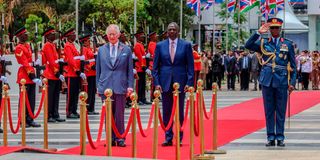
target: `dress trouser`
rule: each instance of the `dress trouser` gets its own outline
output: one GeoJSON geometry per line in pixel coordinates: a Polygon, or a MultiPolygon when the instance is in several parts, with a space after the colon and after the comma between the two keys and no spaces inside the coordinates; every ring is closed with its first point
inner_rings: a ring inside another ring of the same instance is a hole
{"type": "Polygon", "coordinates": [[[267,134],[267,139],[270,140],[284,140],[285,136],[284,135],[284,128],[285,122],[286,108],[288,93],[288,88],[286,87],[277,87],[275,88],[271,86],[270,87],[264,86],[262,86],[262,91],[264,106],[266,122],[267,134]]]}
{"type": "MultiPolygon", "coordinates": [[[[112,102],[112,113],[115,120],[115,123],[118,130],[120,134],[123,134],[124,132],[124,113],[125,109],[126,95],[124,94],[114,94],[111,96],[112,102]]],[[[125,139],[121,139],[117,138],[113,130],[112,131],[112,140],[115,141],[120,141],[125,139]]],[[[106,98],[105,95],[100,94],[103,103],[106,98]]]]}
{"type": "MultiPolygon", "coordinates": [[[[26,89],[26,91],[27,97],[25,98],[28,98],[31,110],[34,115],[35,103],[35,86],[37,85],[33,84],[27,84],[25,85],[26,89]]],[[[30,124],[34,121],[33,120],[30,116],[27,108],[27,99],[26,101],[26,105],[25,103],[26,111],[26,124],[30,124]]],[[[22,93],[19,98],[19,107],[20,105],[20,100],[22,97],[22,93]]],[[[20,87],[21,89],[21,84],[20,87]]]]}
{"type": "Polygon", "coordinates": [[[221,73],[219,72],[213,72],[213,82],[216,82],[218,85],[219,89],[221,89],[221,78],[222,80],[221,73]]]}
{"type": "MultiPolygon", "coordinates": [[[[168,92],[163,92],[162,95],[162,99],[163,99],[162,103],[163,107],[162,106],[163,116],[163,122],[165,126],[167,126],[169,122],[171,115],[173,104],[173,90],[172,86],[173,84],[169,85],[171,86],[168,92]]],[[[181,127],[184,121],[184,104],[185,94],[183,91],[179,93],[179,115],[180,125],[181,127]]],[[[172,141],[173,137],[172,124],[169,130],[165,132],[165,137],[166,141],[172,141]]],[[[182,141],[183,137],[183,132],[180,131],[180,141],[182,141]]]]}
{"type": "Polygon", "coordinates": [[[243,69],[242,68],[240,77],[241,79],[241,89],[247,90],[248,88],[249,90],[249,83],[250,73],[248,69],[243,69]]]}
{"type": "Polygon", "coordinates": [[[67,115],[73,114],[77,114],[77,108],[79,97],[78,97],[80,92],[80,88],[81,78],[79,77],[69,77],[66,79],[68,86],[67,103],[67,115]]]}
{"type": "Polygon", "coordinates": [[[49,78],[48,83],[48,118],[52,118],[57,119],[55,118],[60,118],[59,113],[59,100],[60,96],[61,82],[60,80],[50,80],[49,78]]]}
{"type": "Polygon", "coordinates": [[[227,77],[227,85],[228,89],[233,89],[234,91],[235,87],[235,82],[236,74],[228,74],[227,77]]]}
{"type": "Polygon", "coordinates": [[[145,102],[146,100],[145,88],[146,86],[146,74],[143,70],[143,72],[138,72],[139,79],[138,82],[138,102],[141,101],[141,102],[145,102]]]}
{"type": "Polygon", "coordinates": [[[303,89],[307,90],[309,85],[309,77],[310,73],[308,73],[302,72],[301,75],[302,73],[302,77],[303,89]]]}
{"type": "Polygon", "coordinates": [[[87,105],[88,112],[94,112],[95,110],[95,103],[96,87],[96,76],[89,76],[87,77],[88,87],[88,97],[87,101],[88,107],[87,105]]]}

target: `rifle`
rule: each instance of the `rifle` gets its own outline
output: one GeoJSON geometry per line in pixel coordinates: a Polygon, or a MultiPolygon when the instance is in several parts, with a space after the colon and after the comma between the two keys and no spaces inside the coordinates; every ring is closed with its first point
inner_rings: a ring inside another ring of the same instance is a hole
{"type": "MultiPolygon", "coordinates": [[[[33,45],[34,44],[32,48],[31,46],[32,50],[32,51],[34,54],[35,61],[38,60],[38,43],[37,45],[38,30],[37,23],[35,23],[35,33],[33,41],[33,45]]],[[[41,65],[36,65],[34,64],[33,66],[36,70],[36,78],[40,78],[41,73],[42,72],[40,71],[45,69],[45,66],[44,65],[40,66],[41,65]]]]}
{"type": "MultiPolygon", "coordinates": [[[[85,60],[80,60],[80,72],[83,73],[84,73],[85,69],[85,65],[89,64],[89,62],[85,60]]],[[[80,45],[80,56],[81,56],[85,55],[83,53],[83,42],[80,42],[79,38],[78,41],[80,45]]],[[[86,87],[84,86],[87,86],[88,85],[87,80],[87,79],[83,80],[82,81],[82,85],[84,88],[83,89],[84,91],[86,87]]],[[[84,35],[84,23],[82,23],[82,35],[84,35]]]]}
{"type": "MultiPolygon", "coordinates": [[[[58,59],[61,59],[62,58],[62,54],[61,52],[63,44],[61,40],[62,33],[61,28],[61,22],[59,21],[58,42],[58,50],[57,48],[58,55],[58,59]]],[[[64,66],[68,65],[67,64],[67,62],[59,61],[59,75],[63,75],[64,71],[65,73],[64,69],[64,66]]],[[[62,90],[66,89],[68,87],[65,81],[63,82],[62,83],[62,90]]]]}
{"type": "MultiPolygon", "coordinates": [[[[97,49],[97,45],[98,47],[97,42],[96,29],[95,25],[95,21],[93,18],[93,26],[92,30],[93,30],[92,34],[93,42],[93,52],[95,53],[97,49]]],[[[96,60],[96,55],[94,57],[96,60]]]]}
{"type": "MultiPolygon", "coordinates": [[[[4,28],[5,30],[4,21],[4,13],[2,13],[2,23],[1,28],[2,26],[0,33],[0,41],[1,53],[1,57],[3,57],[5,53],[3,52],[5,52],[4,39],[4,28]]],[[[1,76],[5,76],[5,75],[7,72],[10,76],[11,74],[11,72],[6,69],[7,64],[8,65],[12,65],[12,62],[10,61],[6,61],[5,58],[1,58],[1,62],[0,60],[1,66],[1,76]]],[[[8,85],[7,83],[3,83],[3,84],[7,84],[8,85]]]]}

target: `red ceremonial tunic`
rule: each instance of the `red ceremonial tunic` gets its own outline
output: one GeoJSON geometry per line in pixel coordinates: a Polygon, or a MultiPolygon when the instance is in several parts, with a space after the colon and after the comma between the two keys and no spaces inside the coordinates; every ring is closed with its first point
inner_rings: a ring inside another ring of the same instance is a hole
{"type": "Polygon", "coordinates": [[[138,60],[135,64],[135,69],[136,67],[137,72],[143,72],[142,66],[143,67],[147,66],[146,65],[146,63],[145,58],[142,57],[146,55],[145,54],[144,45],[140,42],[136,42],[136,43],[134,47],[134,52],[135,56],[139,59],[138,60]]]}
{"type": "Polygon", "coordinates": [[[23,79],[27,80],[26,81],[26,84],[34,84],[34,82],[27,76],[31,73],[35,74],[35,70],[32,65],[32,53],[30,45],[28,43],[24,43],[24,44],[19,43],[16,47],[15,52],[15,56],[17,60],[18,64],[20,64],[20,66],[17,75],[17,79],[16,83],[20,84],[20,80],[23,79]]]}
{"type": "Polygon", "coordinates": [[[45,64],[45,69],[43,73],[43,76],[48,79],[53,80],[58,80],[58,78],[54,75],[59,72],[59,64],[55,62],[58,60],[58,52],[57,52],[55,44],[50,42],[46,42],[44,46],[43,47],[42,52],[43,58],[42,56],[43,62],[44,66],[45,64]]]}
{"type": "Polygon", "coordinates": [[[88,47],[83,47],[83,53],[85,57],[86,62],[87,61],[90,61],[89,64],[88,63],[85,67],[85,72],[86,76],[96,76],[96,70],[92,70],[92,66],[94,66],[96,64],[95,61],[91,61],[94,60],[95,60],[94,55],[92,48],[88,47]]]}
{"type": "MultiPolygon", "coordinates": [[[[151,41],[148,46],[148,51],[151,55],[152,60],[154,58],[154,54],[156,47],[156,42],[153,42],[151,41]]],[[[152,70],[153,68],[153,60],[151,61],[149,61],[149,69],[152,70]]]]}
{"type": "Polygon", "coordinates": [[[64,53],[65,57],[64,58],[65,62],[67,62],[66,71],[67,73],[64,75],[67,77],[78,77],[77,73],[75,72],[80,70],[80,61],[79,59],[75,60],[74,59],[75,56],[80,56],[80,55],[76,49],[74,44],[69,42],[66,42],[64,49],[64,53]]]}
{"type": "Polygon", "coordinates": [[[196,71],[200,71],[201,69],[201,56],[199,55],[197,51],[193,51],[194,63],[194,70],[196,71]]]}

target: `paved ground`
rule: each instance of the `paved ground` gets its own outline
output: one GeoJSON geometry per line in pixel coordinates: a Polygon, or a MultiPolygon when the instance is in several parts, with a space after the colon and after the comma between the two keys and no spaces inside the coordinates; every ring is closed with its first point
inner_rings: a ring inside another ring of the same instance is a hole
{"type": "MultiPolygon", "coordinates": [[[[265,140],[265,130],[263,129],[236,140],[220,148],[226,150],[228,154],[222,155],[217,155],[215,159],[227,160],[246,160],[250,159],[254,160],[277,159],[294,159],[313,160],[320,159],[320,153],[318,153],[320,146],[320,130],[319,126],[320,104],[317,106],[303,112],[291,118],[291,127],[286,130],[287,139],[285,148],[267,148],[264,146],[265,140]]],[[[54,148],[63,149],[79,145],[79,120],[72,120],[68,119],[67,122],[53,124],[49,124],[49,148],[54,148]]],[[[218,93],[218,107],[220,108],[261,96],[260,91],[227,91],[223,90],[218,93]]],[[[41,148],[43,144],[42,134],[43,128],[34,129],[30,127],[27,131],[27,145],[41,148]]],[[[14,153],[0,157],[0,160],[5,159],[31,159],[35,160],[35,158],[28,158],[36,156],[35,154],[29,153],[14,153]]],[[[79,159],[82,157],[72,156],[63,156],[36,154],[37,158],[50,160],[55,159],[79,159]]],[[[91,131],[94,138],[96,137],[99,123],[99,116],[89,116],[91,131]]],[[[140,106],[141,115],[144,126],[145,126],[149,118],[150,106],[140,106]]],[[[9,134],[9,145],[19,145],[21,134],[15,135],[9,134]]],[[[12,106],[15,124],[16,123],[17,107],[17,96],[12,96],[12,106]]],[[[65,95],[61,95],[60,110],[61,116],[65,118],[65,95]]],[[[211,102],[211,91],[205,91],[205,101],[207,108],[211,102]]],[[[99,111],[101,107],[100,100],[98,98],[96,107],[99,111]]],[[[126,109],[126,120],[128,117],[130,109],[126,109]]],[[[38,122],[43,123],[41,114],[37,121],[38,122]]],[[[92,159],[102,159],[106,157],[89,157],[92,159]]],[[[0,134],[0,140],[3,137],[0,134]]],[[[2,145],[2,140],[1,140],[0,145],[2,145]]]]}

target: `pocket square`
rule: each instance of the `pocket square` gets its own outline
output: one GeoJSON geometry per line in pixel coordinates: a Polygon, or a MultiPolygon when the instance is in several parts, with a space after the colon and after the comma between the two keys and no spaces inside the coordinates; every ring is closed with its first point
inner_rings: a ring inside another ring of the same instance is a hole
{"type": "Polygon", "coordinates": [[[123,53],[122,56],[127,56],[127,53],[123,53]]]}

